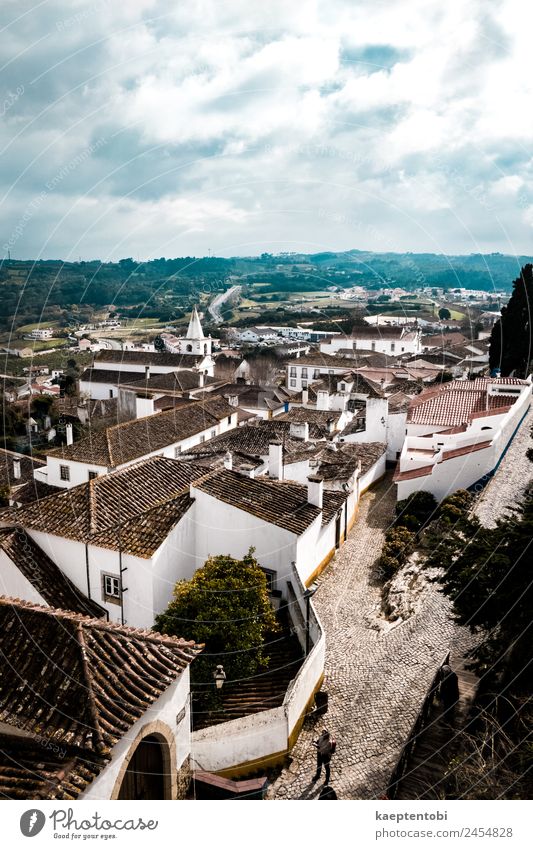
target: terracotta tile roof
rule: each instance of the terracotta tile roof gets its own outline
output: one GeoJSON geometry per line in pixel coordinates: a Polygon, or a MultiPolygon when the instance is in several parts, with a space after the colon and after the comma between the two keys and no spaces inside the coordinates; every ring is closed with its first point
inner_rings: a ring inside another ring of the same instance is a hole
{"type": "Polygon", "coordinates": [[[5,510],[0,515],[0,520],[7,524],[40,531],[61,537],[85,542],[106,548],[149,558],[164,540],[170,530],[182,517],[192,504],[189,494],[190,484],[205,473],[205,469],[192,464],[161,457],[155,457],[114,473],[102,476],[72,489],[63,490],[40,501],[23,506],[16,511],[5,510]]]}
{"type": "Polygon", "coordinates": [[[192,401],[186,406],[179,406],[167,411],[117,424],[95,433],[69,446],[65,445],[47,452],[48,456],[114,468],[185,439],[217,425],[220,420],[233,414],[236,410],[223,399],[217,396],[201,401],[192,401]]]}
{"type": "Polygon", "coordinates": [[[50,607],[57,607],[98,618],[106,615],[105,609],[82,594],[60,569],[22,528],[15,529],[0,529],[0,547],[14,564],[50,607]]]}
{"type": "Polygon", "coordinates": [[[350,356],[340,356],[340,352],[336,355],[327,354],[319,351],[297,358],[292,358],[285,361],[286,365],[293,366],[313,366],[317,368],[328,369],[335,369],[356,370],[368,363],[371,357],[374,365],[384,365],[392,359],[385,355],[377,352],[348,349],[350,356]]]}
{"type": "Polygon", "coordinates": [[[39,800],[54,799],[68,801],[77,799],[80,794],[95,779],[109,759],[86,751],[81,752],[73,747],[60,746],[50,741],[45,740],[43,745],[31,738],[0,734],[0,799],[19,800],[39,800]]]}
{"type": "Polygon", "coordinates": [[[205,356],[198,356],[190,354],[176,354],[165,352],[155,352],[111,350],[102,350],[95,355],[95,362],[116,363],[124,364],[123,372],[127,371],[126,365],[148,365],[156,367],[159,366],[174,366],[176,369],[181,368],[190,368],[202,361],[205,356]]]}
{"type": "MultiPolygon", "coordinates": [[[[290,436],[290,421],[280,420],[280,415],[270,420],[261,420],[253,421],[246,425],[233,429],[187,451],[187,455],[198,457],[210,455],[214,456],[228,451],[241,453],[253,457],[266,457],[269,452],[269,442],[273,439],[280,439],[286,451],[296,450],[301,446],[302,440],[290,436]]],[[[310,439],[323,439],[328,433],[327,428],[319,423],[311,423],[309,429],[310,439]]]]}
{"type": "Polygon", "coordinates": [[[84,370],[80,377],[80,381],[95,383],[105,383],[118,385],[122,379],[132,375],[132,372],[121,372],[120,370],[104,369],[91,368],[89,367],[84,370]]]}
{"type": "Polygon", "coordinates": [[[414,424],[428,424],[438,426],[455,427],[469,422],[477,415],[489,415],[501,412],[512,403],[510,395],[488,395],[489,385],[507,385],[522,386],[527,385],[526,381],[511,379],[476,378],[468,381],[452,381],[434,389],[424,391],[411,402],[408,412],[407,421],[414,424]]]}
{"type": "Polygon", "coordinates": [[[330,423],[334,429],[337,429],[338,423],[343,411],[319,410],[300,407],[292,407],[288,412],[283,413],[276,417],[277,421],[292,422],[306,422],[321,425],[326,432],[330,423]]]}
{"type": "Polygon", "coordinates": [[[33,474],[34,468],[44,466],[46,464],[42,461],[27,455],[5,449],[0,449],[0,485],[9,487],[10,488],[23,485],[33,480],[33,474]],[[14,476],[14,461],[19,461],[21,477],[17,479],[14,476]]]}
{"type": "MultiPolygon", "coordinates": [[[[33,737],[26,754],[26,762],[31,768],[34,758],[31,748],[36,739],[42,742],[40,764],[51,758],[49,776],[42,767],[31,779],[42,786],[42,779],[51,779],[54,786],[46,798],[75,798],[104,766],[113,748],[129,729],[165,691],[194,659],[201,648],[190,641],[126,627],[59,610],[54,610],[0,596],[0,656],[2,660],[2,675],[0,679],[0,721],[33,737]],[[64,777],[53,767],[59,764],[50,756],[54,746],[65,747],[68,753],[64,777]],[[80,767],[87,772],[80,775],[80,767]],[[63,779],[69,786],[63,788],[63,779]]],[[[16,747],[12,745],[0,754],[0,790],[10,778],[6,776],[6,766],[16,747]]]]}
{"type": "Polygon", "coordinates": [[[386,451],[386,446],[381,443],[330,443],[326,445],[322,443],[304,443],[299,452],[294,452],[285,456],[284,460],[287,464],[308,459],[317,463],[314,472],[325,481],[348,481],[361,464],[361,474],[365,474],[383,455],[386,451]]]}
{"type": "MultiPolygon", "coordinates": [[[[182,392],[200,388],[201,384],[200,380],[201,376],[198,372],[194,372],[182,370],[180,371],[152,375],[148,380],[143,376],[138,379],[131,373],[122,373],[120,382],[122,386],[138,390],[154,391],[156,392],[163,391],[167,393],[172,392],[182,392]]],[[[203,376],[204,384],[209,385],[215,383],[215,379],[209,376],[203,376]]]]}
{"type": "MultiPolygon", "coordinates": [[[[264,478],[249,478],[230,470],[220,470],[211,474],[196,484],[196,488],[224,502],[253,515],[268,523],[285,529],[300,536],[320,514],[320,510],[307,502],[307,487],[292,482],[274,481],[264,478]]],[[[344,493],[325,491],[323,499],[322,524],[328,524],[347,499],[344,493]]]]}

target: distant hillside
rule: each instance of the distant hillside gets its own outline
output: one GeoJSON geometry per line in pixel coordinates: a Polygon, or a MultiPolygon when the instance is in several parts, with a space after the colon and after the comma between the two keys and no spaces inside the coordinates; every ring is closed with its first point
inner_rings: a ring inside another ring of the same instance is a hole
{"type": "Polygon", "coordinates": [[[64,263],[60,261],[5,261],[0,264],[0,324],[5,330],[16,315],[16,327],[34,321],[62,318],[66,324],[73,308],[83,315],[83,307],[93,310],[112,303],[124,311],[135,310],[147,317],[155,316],[166,322],[178,318],[200,295],[209,296],[240,280],[248,284],[261,283],[274,292],[318,291],[332,285],[342,286],[361,285],[373,290],[384,286],[398,286],[411,290],[422,286],[510,291],[512,282],[517,276],[522,265],[533,261],[533,257],[514,257],[500,254],[452,256],[438,254],[380,253],[353,250],[345,252],[326,252],[315,254],[263,254],[257,257],[162,258],[137,264],[130,258],[114,263],[103,263],[97,260],[77,263],[64,263]]]}

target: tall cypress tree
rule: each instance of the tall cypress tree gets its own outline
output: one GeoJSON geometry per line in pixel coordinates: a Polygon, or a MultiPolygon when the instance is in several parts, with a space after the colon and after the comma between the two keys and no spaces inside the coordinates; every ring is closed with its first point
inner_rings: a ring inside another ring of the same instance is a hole
{"type": "Polygon", "coordinates": [[[526,264],[522,269],[520,275],[513,283],[513,291],[507,306],[502,308],[501,317],[494,326],[491,334],[489,360],[490,369],[499,368],[503,376],[509,376],[512,372],[517,377],[527,378],[533,353],[532,344],[533,286],[533,264],[526,264]]]}

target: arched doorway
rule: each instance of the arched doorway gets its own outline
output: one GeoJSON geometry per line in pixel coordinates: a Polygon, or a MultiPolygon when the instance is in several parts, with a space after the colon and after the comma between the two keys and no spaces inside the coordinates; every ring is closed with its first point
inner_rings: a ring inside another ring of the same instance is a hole
{"type": "Polygon", "coordinates": [[[170,754],[166,740],[158,734],[150,734],[141,740],[129,762],[121,784],[118,799],[131,800],[149,799],[151,800],[171,798],[170,754]]]}

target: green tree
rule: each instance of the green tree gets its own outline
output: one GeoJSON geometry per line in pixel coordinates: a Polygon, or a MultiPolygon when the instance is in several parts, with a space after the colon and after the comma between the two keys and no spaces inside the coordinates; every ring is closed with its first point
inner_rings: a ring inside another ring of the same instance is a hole
{"type": "Polygon", "coordinates": [[[265,637],[279,628],[269,598],[265,574],[250,550],[242,560],[227,555],[211,556],[190,581],[179,581],[176,585],[173,599],[166,610],[156,617],[155,630],[168,634],[183,636],[205,644],[205,649],[192,667],[191,673],[196,683],[212,684],[214,670],[217,664],[223,664],[229,681],[252,675],[269,664],[264,649],[265,637]]]}
{"type": "Polygon", "coordinates": [[[451,319],[451,314],[450,310],[444,307],[443,307],[439,309],[438,314],[440,320],[446,320],[446,321],[451,319]]]}
{"type": "Polygon", "coordinates": [[[494,679],[497,673],[516,684],[521,678],[530,684],[533,659],[533,583],[531,579],[531,540],[533,536],[533,485],[530,485],[523,502],[504,518],[500,518],[494,528],[484,528],[477,518],[465,512],[465,499],[463,494],[453,501],[447,498],[446,512],[439,520],[447,525],[427,562],[431,565],[439,565],[444,570],[440,579],[444,593],[452,599],[458,621],[480,635],[480,643],[472,654],[476,670],[494,679]]]}
{"type": "Polygon", "coordinates": [[[499,368],[505,377],[513,373],[518,377],[527,377],[532,357],[532,346],[531,317],[533,293],[533,264],[526,264],[522,269],[520,275],[513,283],[513,292],[507,305],[501,309],[501,317],[495,324],[491,333],[489,357],[489,364],[491,369],[499,368]]]}
{"type": "Polygon", "coordinates": [[[432,519],[436,516],[438,505],[436,499],[431,493],[424,491],[419,491],[411,494],[408,498],[398,502],[396,506],[396,516],[395,525],[404,527],[417,533],[432,519]]]}

